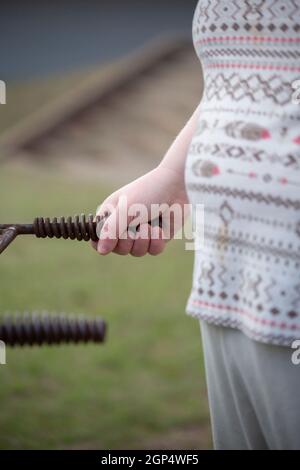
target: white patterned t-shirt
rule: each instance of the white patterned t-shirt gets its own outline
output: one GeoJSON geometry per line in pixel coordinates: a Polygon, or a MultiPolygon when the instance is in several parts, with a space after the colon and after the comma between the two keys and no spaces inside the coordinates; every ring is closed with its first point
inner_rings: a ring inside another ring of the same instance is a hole
{"type": "Polygon", "coordinates": [[[187,306],[187,313],[215,324],[237,328],[254,339],[272,344],[291,345],[292,340],[300,338],[300,116],[299,91],[293,89],[300,77],[300,0],[200,0],[195,11],[193,23],[193,37],[195,49],[202,63],[205,87],[201,104],[197,129],[193,137],[187,157],[185,179],[190,202],[194,205],[203,203],[205,212],[204,245],[195,255],[193,287],[187,306]]]}

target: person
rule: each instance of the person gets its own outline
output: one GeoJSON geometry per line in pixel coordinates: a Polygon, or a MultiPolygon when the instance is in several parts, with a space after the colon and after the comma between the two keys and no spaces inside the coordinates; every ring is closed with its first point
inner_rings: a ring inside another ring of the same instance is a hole
{"type": "MultiPolygon", "coordinates": [[[[204,244],[196,251],[192,289],[187,306],[187,313],[200,320],[202,334],[214,445],[216,449],[300,449],[300,369],[297,358],[297,341],[300,337],[300,107],[295,97],[294,85],[300,82],[300,0],[260,0],[250,1],[228,0],[199,0],[193,19],[193,43],[203,67],[204,92],[200,103],[157,167],[145,175],[115,192],[104,201],[96,212],[100,215],[110,214],[103,226],[106,236],[93,246],[103,255],[113,252],[122,255],[130,254],[134,256],[157,255],[163,251],[166,244],[161,226],[143,220],[134,236],[122,237],[113,236],[113,229],[120,226],[120,217],[117,210],[121,196],[127,196],[128,206],[139,202],[149,208],[153,203],[205,205],[204,244]]],[[[126,215],[125,234],[131,220],[126,215]]]]}

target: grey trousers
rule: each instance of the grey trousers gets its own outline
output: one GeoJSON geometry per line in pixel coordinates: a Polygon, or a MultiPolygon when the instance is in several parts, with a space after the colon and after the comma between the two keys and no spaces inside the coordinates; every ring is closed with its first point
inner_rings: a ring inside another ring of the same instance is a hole
{"type": "Polygon", "coordinates": [[[204,352],[206,373],[214,446],[217,449],[300,449],[300,365],[293,365],[291,358],[294,351],[287,347],[274,346],[260,343],[247,338],[243,333],[237,330],[211,325],[201,320],[201,327],[204,352]]]}

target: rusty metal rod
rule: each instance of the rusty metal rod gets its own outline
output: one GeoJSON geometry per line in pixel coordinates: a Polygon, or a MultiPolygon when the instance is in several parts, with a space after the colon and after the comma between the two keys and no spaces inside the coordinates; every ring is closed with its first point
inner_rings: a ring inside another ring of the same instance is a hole
{"type": "Polygon", "coordinates": [[[98,237],[97,233],[99,233],[108,214],[101,217],[99,216],[95,217],[91,214],[87,217],[83,214],[80,216],[76,215],[74,218],[70,217],[62,217],[58,218],[54,217],[53,219],[40,217],[35,218],[32,224],[0,224],[0,255],[18,235],[34,235],[39,238],[61,238],[81,241],[82,240],[86,241],[90,240],[97,241],[99,237],[98,237]]]}
{"type": "Polygon", "coordinates": [[[89,342],[100,343],[104,342],[107,329],[106,323],[100,317],[86,318],[83,316],[78,316],[62,314],[49,314],[48,312],[40,314],[35,313],[29,314],[27,313],[15,315],[6,315],[0,321],[0,340],[4,342],[6,346],[23,346],[27,345],[32,346],[40,346],[44,344],[51,345],[55,345],[69,343],[85,343],[89,342]]]}
{"type": "Polygon", "coordinates": [[[0,233],[3,231],[7,231],[5,230],[10,229],[14,228],[17,232],[17,235],[30,235],[34,234],[34,231],[33,224],[0,224],[0,233]]]}

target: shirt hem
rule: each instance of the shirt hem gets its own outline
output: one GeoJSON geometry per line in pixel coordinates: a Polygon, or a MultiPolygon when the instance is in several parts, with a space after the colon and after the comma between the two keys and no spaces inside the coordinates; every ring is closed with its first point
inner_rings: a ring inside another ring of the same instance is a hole
{"type": "Polygon", "coordinates": [[[300,339],[300,333],[298,337],[292,334],[272,331],[257,329],[253,325],[248,325],[243,321],[227,316],[220,316],[220,312],[208,311],[205,309],[200,309],[188,303],[186,310],[187,315],[217,326],[235,329],[239,330],[249,338],[255,341],[278,346],[291,347],[293,341],[300,339]]]}

